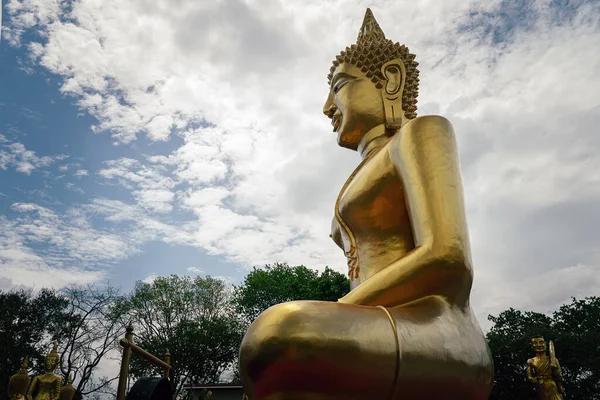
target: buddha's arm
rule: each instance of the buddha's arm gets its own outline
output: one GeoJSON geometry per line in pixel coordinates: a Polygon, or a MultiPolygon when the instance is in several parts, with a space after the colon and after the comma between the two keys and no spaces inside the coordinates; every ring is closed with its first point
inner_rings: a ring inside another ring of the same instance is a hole
{"type": "Polygon", "coordinates": [[[34,377],[30,384],[29,388],[27,392],[27,399],[32,400],[33,400],[35,395],[37,391],[37,388],[39,384],[39,380],[37,376],[35,377],[34,377]]]}
{"type": "Polygon", "coordinates": [[[444,117],[420,117],[410,122],[398,132],[389,145],[390,156],[395,169],[403,183],[416,246],[413,250],[358,286],[339,302],[366,305],[398,306],[431,295],[445,296],[453,302],[467,302],[472,279],[469,244],[455,136],[451,125],[444,117]]]}
{"type": "Polygon", "coordinates": [[[535,383],[536,381],[534,376],[533,375],[531,364],[531,360],[528,360],[527,363],[527,379],[531,382],[535,383]]]}
{"type": "Polygon", "coordinates": [[[560,360],[556,359],[556,369],[559,381],[563,381],[562,371],[560,365],[559,361],[560,360]]]}
{"type": "Polygon", "coordinates": [[[54,382],[54,383],[51,395],[52,400],[59,400],[62,386],[62,382],[60,377],[57,377],[54,382]]]}

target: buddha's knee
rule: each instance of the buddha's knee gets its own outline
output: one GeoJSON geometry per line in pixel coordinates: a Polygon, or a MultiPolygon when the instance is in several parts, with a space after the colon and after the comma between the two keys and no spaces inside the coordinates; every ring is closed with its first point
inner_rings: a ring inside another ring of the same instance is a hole
{"type": "Polygon", "coordinates": [[[240,348],[240,368],[242,375],[252,379],[274,363],[283,361],[287,358],[293,357],[294,353],[293,349],[304,342],[310,342],[310,337],[314,331],[314,320],[311,316],[313,308],[308,301],[299,301],[279,304],[272,307],[263,312],[251,325],[245,335],[240,348]]]}

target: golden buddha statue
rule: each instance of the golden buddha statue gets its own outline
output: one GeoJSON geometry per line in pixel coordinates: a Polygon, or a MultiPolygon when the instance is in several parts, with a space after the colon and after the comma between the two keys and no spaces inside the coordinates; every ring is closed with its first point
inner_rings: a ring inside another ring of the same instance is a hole
{"type": "Polygon", "coordinates": [[[45,359],[45,373],[41,375],[36,376],[32,381],[28,391],[27,396],[30,400],[59,400],[60,392],[61,392],[62,380],[60,376],[55,374],[54,372],[58,366],[59,360],[59,356],[57,352],[57,344],[55,341],[52,350],[47,355],[45,359]]]}
{"type": "Polygon", "coordinates": [[[562,400],[565,393],[562,383],[563,379],[560,365],[555,356],[554,346],[552,341],[549,342],[550,351],[550,355],[546,355],[546,343],[543,337],[537,336],[531,339],[531,346],[537,355],[527,361],[527,377],[530,382],[536,384],[536,392],[539,400],[562,400]]]}
{"type": "Polygon", "coordinates": [[[28,357],[26,356],[23,362],[20,370],[10,378],[7,391],[8,395],[11,400],[24,400],[30,383],[30,377],[27,371],[28,361],[28,357]]]}
{"type": "Polygon", "coordinates": [[[240,366],[245,392],[250,399],[370,399],[487,399],[492,386],[493,366],[490,351],[469,303],[473,274],[455,134],[449,121],[439,116],[416,117],[418,73],[414,55],[404,46],[387,39],[368,8],[357,41],[336,57],[328,77],[330,89],[323,111],[331,120],[339,145],[359,152],[363,159],[342,188],[335,205],[331,236],[347,257],[352,291],[337,302],[297,301],[276,305],[263,312],[248,329],[241,345],[240,366]]]}

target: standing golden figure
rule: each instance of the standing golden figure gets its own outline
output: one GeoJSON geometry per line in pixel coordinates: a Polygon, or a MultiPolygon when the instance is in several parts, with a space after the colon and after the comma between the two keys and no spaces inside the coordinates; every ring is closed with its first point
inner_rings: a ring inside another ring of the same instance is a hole
{"type": "Polygon", "coordinates": [[[565,393],[562,383],[563,379],[560,365],[555,356],[554,346],[552,341],[549,342],[549,357],[546,353],[546,343],[543,337],[538,336],[531,339],[532,348],[536,352],[536,356],[527,361],[527,374],[528,380],[536,385],[536,392],[539,400],[562,400],[565,393]]]}
{"type": "Polygon", "coordinates": [[[335,205],[331,236],[347,257],[352,291],[338,302],[298,301],[279,304],[263,312],[248,329],[240,349],[240,366],[245,392],[250,399],[370,399],[487,399],[492,385],[493,366],[490,352],[469,303],[473,274],[455,135],[451,123],[439,116],[416,117],[418,78],[417,62],[406,47],[387,39],[368,9],[356,43],[336,56],[329,75],[330,91],[322,112],[331,119],[339,145],[360,152],[362,161],[343,186],[335,205]]]}
{"type": "Polygon", "coordinates": [[[57,343],[55,342],[51,351],[47,355],[45,359],[45,373],[41,375],[36,376],[32,381],[27,394],[28,400],[59,400],[62,384],[62,378],[54,373],[58,366],[59,360],[59,356],[57,350],[57,343]]]}

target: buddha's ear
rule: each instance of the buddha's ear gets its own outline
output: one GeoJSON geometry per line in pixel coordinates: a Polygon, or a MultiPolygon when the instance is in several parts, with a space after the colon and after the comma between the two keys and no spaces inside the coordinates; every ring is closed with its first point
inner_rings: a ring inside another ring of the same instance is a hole
{"type": "Polygon", "coordinates": [[[387,62],[381,67],[381,71],[386,81],[384,85],[383,89],[388,96],[393,96],[397,95],[401,96],[405,78],[405,69],[404,64],[400,58],[398,58],[387,62]]]}
{"type": "Polygon", "coordinates": [[[381,89],[385,111],[386,126],[391,129],[399,129],[405,121],[404,113],[402,107],[402,92],[404,88],[406,75],[404,63],[399,57],[383,64],[381,71],[385,80],[381,89]]]}

